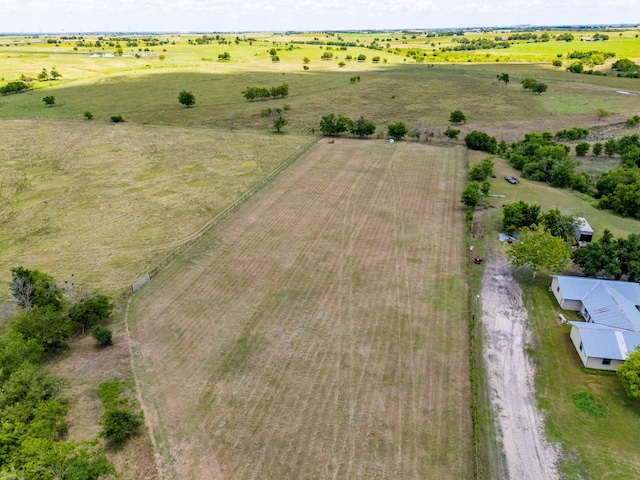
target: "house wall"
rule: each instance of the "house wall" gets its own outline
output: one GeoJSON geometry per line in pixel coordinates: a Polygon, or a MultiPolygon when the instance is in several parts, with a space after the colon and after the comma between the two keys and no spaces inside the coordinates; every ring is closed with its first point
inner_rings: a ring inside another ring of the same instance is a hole
{"type": "Polygon", "coordinates": [[[603,365],[602,363],[603,359],[595,357],[588,357],[587,363],[584,365],[588,368],[603,370],[616,371],[617,369],[623,362],[619,360],[611,360],[610,365],[603,365]]]}
{"type": "Polygon", "coordinates": [[[579,300],[571,300],[562,298],[562,293],[559,287],[559,282],[557,278],[553,277],[551,286],[551,290],[561,308],[565,310],[580,311],[582,308],[582,302],[579,300]]]}
{"type": "Polygon", "coordinates": [[[583,350],[580,350],[580,345],[582,341],[579,329],[574,326],[572,326],[570,337],[575,348],[583,364],[587,367],[588,356],[587,358],[583,350]]]}

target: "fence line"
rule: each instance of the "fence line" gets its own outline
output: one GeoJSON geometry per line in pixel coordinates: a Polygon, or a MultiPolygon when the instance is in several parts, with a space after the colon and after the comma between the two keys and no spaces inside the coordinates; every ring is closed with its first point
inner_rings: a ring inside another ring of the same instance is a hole
{"type": "Polygon", "coordinates": [[[142,286],[138,284],[145,278],[153,278],[175,259],[179,255],[190,247],[205,234],[228,217],[232,213],[255,194],[262,189],[283,171],[311,149],[317,142],[320,137],[316,137],[281,163],[262,180],[241,195],[238,199],[228,206],[203,226],[195,232],[187,237],[181,245],[177,247],[139,280],[133,283],[128,293],[132,293],[142,286]]]}

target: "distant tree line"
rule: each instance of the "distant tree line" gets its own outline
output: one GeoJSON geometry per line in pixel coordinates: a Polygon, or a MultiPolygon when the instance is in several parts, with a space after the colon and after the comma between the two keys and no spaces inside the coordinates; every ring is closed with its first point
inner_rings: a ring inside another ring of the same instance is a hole
{"type": "Polygon", "coordinates": [[[269,88],[263,87],[248,87],[241,93],[245,98],[250,101],[259,100],[266,100],[270,98],[275,98],[279,97],[283,98],[289,95],[289,88],[287,84],[283,84],[281,85],[269,88]]]}

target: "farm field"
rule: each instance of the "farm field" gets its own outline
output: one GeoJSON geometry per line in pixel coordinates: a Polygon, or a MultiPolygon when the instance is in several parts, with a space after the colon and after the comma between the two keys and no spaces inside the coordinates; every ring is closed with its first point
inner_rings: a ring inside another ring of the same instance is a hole
{"type": "Polygon", "coordinates": [[[471,429],[463,211],[457,198],[464,181],[464,149],[434,148],[423,144],[337,139],[334,144],[324,140],[288,172],[168,268],[132,299],[129,316],[136,368],[149,421],[163,459],[164,478],[471,478],[474,470],[471,429]]]}
{"type": "Polygon", "coordinates": [[[110,294],[120,293],[246,190],[261,180],[283,160],[310,141],[308,136],[229,132],[157,126],[151,129],[132,124],[110,125],[99,122],[30,120],[3,120],[0,145],[0,280],[8,281],[11,267],[27,265],[47,271],[61,279],[70,279],[72,274],[78,286],[91,289],[98,288],[110,294]]]}

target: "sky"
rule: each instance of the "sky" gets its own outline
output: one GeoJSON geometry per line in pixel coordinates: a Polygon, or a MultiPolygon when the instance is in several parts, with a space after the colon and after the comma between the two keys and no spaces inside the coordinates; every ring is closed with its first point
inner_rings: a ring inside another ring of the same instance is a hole
{"type": "Polygon", "coordinates": [[[356,30],[371,29],[421,29],[455,27],[477,27],[527,25],[640,24],[640,0],[385,0],[163,0],[0,0],[0,33],[33,33],[118,32],[210,32],[356,30]]]}

